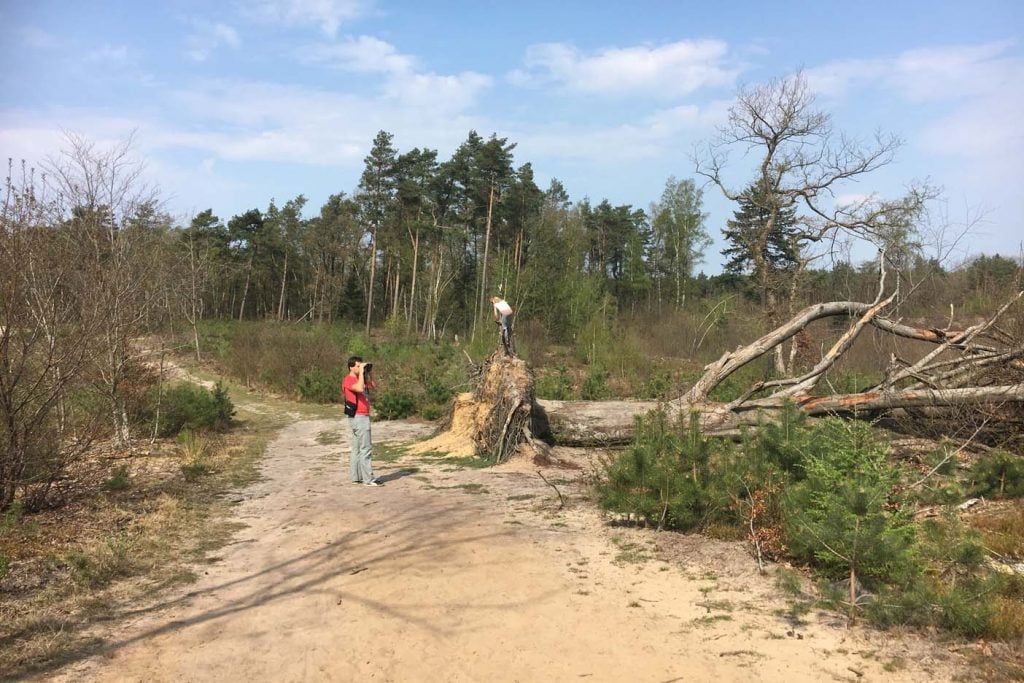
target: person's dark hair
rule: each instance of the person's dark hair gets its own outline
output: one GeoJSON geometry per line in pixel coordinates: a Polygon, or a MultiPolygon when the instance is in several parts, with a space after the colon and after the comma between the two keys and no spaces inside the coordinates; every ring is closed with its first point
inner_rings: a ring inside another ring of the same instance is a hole
{"type": "Polygon", "coordinates": [[[348,358],[347,365],[349,369],[353,368],[356,364],[363,362],[362,357],[358,356],[352,356],[348,358]]]}

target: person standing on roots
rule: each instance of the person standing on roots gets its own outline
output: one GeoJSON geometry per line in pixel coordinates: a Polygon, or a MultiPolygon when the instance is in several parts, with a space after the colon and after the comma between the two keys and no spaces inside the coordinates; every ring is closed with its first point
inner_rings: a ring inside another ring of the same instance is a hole
{"type": "Polygon", "coordinates": [[[492,296],[490,300],[493,305],[494,320],[499,323],[501,332],[501,339],[506,351],[509,355],[514,355],[514,347],[512,341],[512,333],[511,318],[513,313],[513,309],[505,300],[498,296],[492,296]]]}
{"type": "Polygon", "coordinates": [[[360,356],[352,356],[347,361],[348,373],[342,382],[346,414],[351,431],[350,480],[354,483],[370,486],[382,485],[374,478],[372,470],[372,445],[370,411],[370,406],[366,391],[374,387],[372,380],[368,377],[370,366],[364,363],[360,356]]]}

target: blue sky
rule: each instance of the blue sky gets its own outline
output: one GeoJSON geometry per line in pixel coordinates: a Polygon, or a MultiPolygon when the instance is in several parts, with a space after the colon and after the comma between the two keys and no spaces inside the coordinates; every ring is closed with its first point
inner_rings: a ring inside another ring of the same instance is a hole
{"type": "MultiPolygon", "coordinates": [[[[446,159],[471,129],[516,141],[516,163],[532,162],[542,188],[557,176],[575,201],[584,197],[645,208],[659,197],[667,176],[693,177],[691,151],[722,123],[736,89],[803,69],[837,128],[862,137],[880,128],[905,140],[895,163],[843,192],[895,197],[911,181],[927,179],[944,189],[944,200],[933,205],[932,227],[948,225],[947,236],[969,222],[974,229],[951,256],[955,260],[979,252],[1016,254],[1024,237],[1024,1],[904,1],[646,2],[410,2],[347,0],[240,0],[222,3],[181,0],[145,3],[0,0],[0,156],[36,162],[60,149],[63,129],[103,143],[135,132],[136,148],[172,213],[183,218],[209,207],[222,217],[305,194],[314,213],[330,193],[354,190],[372,138],[380,128],[393,133],[399,151],[429,146],[446,159]]],[[[705,196],[709,230],[716,236],[733,209],[708,186],[705,196]]],[[[708,251],[705,270],[719,270],[721,243],[708,251]]],[[[732,168],[734,184],[744,185],[749,173],[742,163],[732,168]]]]}

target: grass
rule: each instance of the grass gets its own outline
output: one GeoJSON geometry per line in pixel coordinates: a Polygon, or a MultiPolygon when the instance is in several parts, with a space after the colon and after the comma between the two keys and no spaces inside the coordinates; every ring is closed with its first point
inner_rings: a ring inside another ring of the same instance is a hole
{"type": "Polygon", "coordinates": [[[8,572],[0,571],[0,679],[17,679],[48,671],[97,651],[103,643],[85,632],[88,625],[99,621],[114,620],[126,609],[137,609],[153,600],[163,588],[192,582],[197,578],[189,564],[216,561],[215,551],[225,545],[241,525],[228,519],[231,504],[224,493],[254,482],[258,477],[258,464],[271,437],[288,419],[279,411],[265,409],[266,402],[234,388],[231,396],[238,407],[238,427],[215,444],[208,441],[176,444],[157,441],[146,461],[147,471],[129,474],[129,468],[121,463],[97,480],[94,487],[103,494],[78,496],[57,512],[24,517],[15,509],[0,519],[0,558],[8,558],[8,572]],[[160,469],[147,470],[162,462],[160,469]]]}
{"type": "Polygon", "coordinates": [[[343,443],[343,438],[341,430],[326,430],[318,433],[315,440],[317,444],[324,445],[337,445],[343,443]]]}
{"type": "Polygon", "coordinates": [[[439,451],[428,451],[419,455],[420,459],[426,462],[438,462],[454,466],[461,469],[481,469],[490,467],[493,463],[485,458],[473,456],[452,456],[446,453],[439,451]]]}
{"type": "Polygon", "coordinates": [[[408,449],[407,446],[402,446],[385,443],[375,443],[373,446],[373,461],[381,463],[392,463],[397,461],[405,455],[408,449]]]}
{"type": "Polygon", "coordinates": [[[990,551],[1002,557],[1024,562],[1024,533],[1020,530],[1024,529],[1024,501],[1019,500],[1006,507],[1001,507],[993,512],[972,516],[967,518],[969,525],[981,533],[984,545],[990,551]]]}
{"type": "Polygon", "coordinates": [[[641,564],[653,559],[640,544],[627,541],[618,536],[613,536],[611,540],[617,547],[619,551],[612,562],[621,566],[627,564],[641,564]]]}

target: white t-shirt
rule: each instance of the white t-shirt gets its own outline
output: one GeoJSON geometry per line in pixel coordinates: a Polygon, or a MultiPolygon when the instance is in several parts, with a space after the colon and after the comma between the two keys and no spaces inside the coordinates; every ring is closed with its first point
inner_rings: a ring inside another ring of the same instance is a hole
{"type": "Polygon", "coordinates": [[[513,313],[512,309],[508,303],[502,299],[494,303],[494,306],[497,311],[503,315],[508,315],[513,313]]]}

